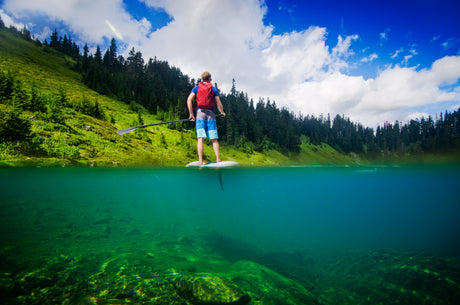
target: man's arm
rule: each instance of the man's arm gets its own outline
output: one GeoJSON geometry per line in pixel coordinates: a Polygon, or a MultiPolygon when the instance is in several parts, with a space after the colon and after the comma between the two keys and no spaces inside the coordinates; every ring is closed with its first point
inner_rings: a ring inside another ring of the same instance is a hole
{"type": "Polygon", "coordinates": [[[226,115],[224,111],[223,110],[223,106],[222,104],[219,96],[215,96],[215,101],[218,109],[222,116],[225,117],[226,115]]]}
{"type": "Polygon", "coordinates": [[[192,103],[195,96],[195,93],[191,92],[193,93],[190,93],[187,100],[187,104],[190,115],[189,116],[190,121],[195,121],[195,115],[194,117],[193,107],[192,103]]]}

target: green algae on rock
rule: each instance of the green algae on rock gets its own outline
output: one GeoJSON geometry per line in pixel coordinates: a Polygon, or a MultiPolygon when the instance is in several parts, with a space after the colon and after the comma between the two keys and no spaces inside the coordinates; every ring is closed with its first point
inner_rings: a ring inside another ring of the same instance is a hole
{"type": "Polygon", "coordinates": [[[218,276],[204,274],[206,275],[199,275],[181,276],[175,279],[173,283],[174,286],[178,295],[192,304],[200,305],[201,304],[240,304],[242,305],[247,304],[252,300],[249,296],[241,291],[234,283],[218,276]]]}
{"type": "Polygon", "coordinates": [[[265,267],[249,261],[242,261],[232,264],[225,272],[209,273],[179,272],[172,268],[159,270],[147,265],[139,264],[134,254],[123,254],[103,260],[102,255],[91,259],[61,256],[50,260],[49,263],[37,269],[24,271],[16,275],[12,274],[1,276],[2,290],[6,296],[3,300],[10,304],[112,304],[189,304],[194,305],[217,304],[233,304],[237,305],[254,304],[271,304],[278,302],[285,304],[314,304],[312,295],[300,285],[265,267]]]}

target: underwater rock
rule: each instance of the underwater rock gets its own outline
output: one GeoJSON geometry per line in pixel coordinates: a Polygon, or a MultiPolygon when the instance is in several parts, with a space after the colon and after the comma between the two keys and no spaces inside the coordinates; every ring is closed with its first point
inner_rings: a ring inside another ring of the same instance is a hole
{"type": "Polygon", "coordinates": [[[75,257],[62,255],[49,259],[47,263],[34,270],[23,271],[15,276],[4,276],[0,282],[0,304],[11,304],[10,300],[14,299],[16,304],[164,304],[189,305],[219,305],[232,304],[237,305],[292,304],[316,304],[310,293],[298,283],[254,262],[241,261],[231,264],[225,261],[211,261],[203,267],[201,262],[185,260],[183,250],[173,243],[161,252],[140,252],[121,253],[108,256],[102,253],[88,257],[75,257]],[[176,256],[176,250],[183,254],[176,256]],[[175,268],[168,268],[163,266],[175,266],[175,268]]]}
{"type": "Polygon", "coordinates": [[[100,219],[94,222],[93,224],[97,225],[106,224],[110,223],[111,219],[112,218],[103,218],[101,219],[100,219]]]}
{"type": "Polygon", "coordinates": [[[11,278],[11,275],[7,273],[0,273],[0,295],[7,299],[13,298],[23,293],[23,291],[20,286],[16,284],[13,278],[11,278]]]}
{"type": "Polygon", "coordinates": [[[255,304],[290,304],[294,305],[301,304],[317,304],[317,299],[312,293],[299,283],[280,274],[266,267],[251,261],[238,261],[232,265],[228,275],[232,282],[241,289],[247,292],[255,304]]]}
{"type": "Polygon", "coordinates": [[[135,228],[133,229],[125,234],[127,235],[125,236],[133,236],[140,235],[143,233],[137,228],[135,228]]]}
{"type": "Polygon", "coordinates": [[[248,304],[251,300],[248,294],[243,293],[236,285],[225,279],[217,276],[207,275],[199,276],[192,275],[188,276],[183,276],[176,278],[173,284],[179,296],[194,305],[217,304],[248,304]]]}

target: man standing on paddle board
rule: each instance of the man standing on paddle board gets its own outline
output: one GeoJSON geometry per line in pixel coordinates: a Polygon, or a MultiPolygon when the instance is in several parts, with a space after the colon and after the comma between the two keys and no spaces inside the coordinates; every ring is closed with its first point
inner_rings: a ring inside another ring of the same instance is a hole
{"type": "Polygon", "coordinates": [[[204,72],[201,76],[202,81],[196,86],[192,90],[187,100],[188,109],[190,114],[189,121],[196,121],[197,146],[199,161],[199,165],[203,165],[204,140],[207,136],[211,140],[216,157],[216,162],[220,162],[218,136],[214,108],[215,104],[223,117],[225,113],[220,99],[218,90],[212,86],[211,74],[208,72],[204,72]],[[194,115],[192,103],[196,96],[197,110],[197,116],[194,115]]]}

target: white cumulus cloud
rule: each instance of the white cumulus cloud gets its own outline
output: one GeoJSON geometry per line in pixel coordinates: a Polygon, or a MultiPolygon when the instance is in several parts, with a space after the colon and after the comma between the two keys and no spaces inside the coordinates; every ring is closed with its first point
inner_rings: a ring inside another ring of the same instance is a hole
{"type": "Polygon", "coordinates": [[[119,35],[124,36],[130,41],[127,42],[143,40],[145,36],[150,30],[150,23],[135,20],[125,11],[123,1],[121,0],[68,0],[64,1],[58,0],[41,0],[37,1],[21,0],[4,0],[3,9],[7,11],[16,19],[23,19],[32,18],[35,16],[46,16],[51,20],[61,21],[75,33],[79,35],[81,40],[90,43],[101,43],[103,36],[107,39],[114,37],[113,27],[117,29],[119,35]],[[112,27],[107,24],[108,19],[112,27]]]}
{"type": "Polygon", "coordinates": [[[23,29],[25,25],[23,23],[15,21],[11,16],[4,12],[4,10],[0,9],[0,16],[6,27],[8,27],[12,26],[18,29],[23,29]]]}
{"type": "Polygon", "coordinates": [[[371,62],[378,58],[378,55],[375,53],[373,53],[368,56],[361,59],[361,62],[368,63],[366,62],[371,62]]]}

